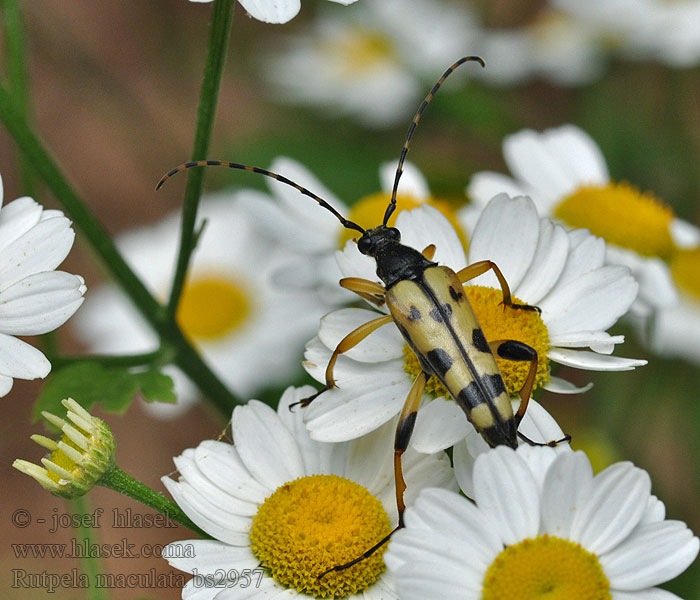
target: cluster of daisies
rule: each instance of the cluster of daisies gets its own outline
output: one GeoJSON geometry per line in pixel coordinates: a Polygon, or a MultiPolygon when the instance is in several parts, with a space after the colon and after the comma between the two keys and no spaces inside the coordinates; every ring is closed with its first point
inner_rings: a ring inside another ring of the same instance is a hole
{"type": "MultiPolygon", "coordinates": [[[[188,517],[213,539],[172,543],[163,554],[172,565],[194,575],[183,591],[183,598],[347,597],[352,598],[566,598],[664,599],[676,597],[656,587],[681,573],[697,556],[700,543],[684,523],[668,520],[645,472],[624,461],[595,474],[587,457],[566,444],[543,446],[566,436],[554,419],[535,399],[530,401],[519,431],[542,446],[489,449],[441,384],[431,380],[425,389],[410,445],[403,457],[406,525],[369,557],[344,570],[333,569],[360,556],[397,527],[393,436],[406,396],[423,369],[395,326],[382,327],[339,357],[333,373],[337,387],[323,392],[305,409],[299,403],[317,392],[312,386],[286,389],[276,410],[253,399],[232,415],[233,444],[208,440],[174,459],[180,476],[162,481],[188,517]],[[262,574],[255,586],[240,587],[240,573],[257,570],[262,574]]],[[[407,162],[398,190],[396,212],[389,223],[400,230],[403,243],[420,251],[434,244],[434,260],[456,271],[485,258],[498,264],[517,303],[539,306],[540,312],[503,307],[503,291],[494,273],[486,272],[463,287],[488,340],[515,339],[536,349],[539,359],[534,388],[568,395],[588,390],[552,373],[555,364],[592,371],[627,371],[646,363],[614,352],[625,338],[607,332],[621,318],[629,319],[652,349],[700,360],[700,232],[650,193],[610,179],[603,156],[591,137],[572,125],[539,133],[527,129],[504,139],[504,157],[511,174],[475,173],[465,191],[472,201],[462,209],[433,196],[418,168],[407,162]]],[[[269,193],[245,189],[205,197],[199,215],[209,223],[194,254],[177,319],[181,328],[231,390],[247,398],[266,385],[293,380],[302,351],[306,371],[321,384],[333,350],[349,332],[387,312],[337,286],[339,278],[356,277],[379,282],[374,261],[359,252],[356,241],[335,216],[281,181],[267,179],[269,193]]],[[[11,336],[41,333],[61,325],[81,305],[86,286],[80,277],[55,271],[74,242],[67,218],[22,197],[0,210],[0,249],[4,252],[2,378],[4,394],[15,378],[45,377],[50,366],[41,352],[11,336]]],[[[78,332],[93,351],[118,354],[154,350],[159,341],[118,289],[107,285],[93,293],[76,320],[78,332]]],[[[133,231],[117,240],[124,257],[155,295],[165,297],[174,268],[179,216],[173,215],[154,227],[133,231]]],[[[280,157],[269,167],[320,195],[336,210],[365,229],[380,223],[392,189],[395,164],[380,165],[378,192],[348,206],[298,162],[280,157]]],[[[499,367],[516,411],[529,366],[498,358],[499,367]]],[[[172,369],[180,402],[160,415],[172,416],[196,399],[196,391],[184,375],[172,369]]]]}
{"type": "MultiPolygon", "coordinates": [[[[404,123],[437,72],[467,49],[487,59],[487,69],[474,68],[458,77],[475,79],[489,86],[514,86],[540,78],[558,86],[581,86],[599,79],[610,60],[655,61],[674,68],[691,68],[700,63],[700,0],[597,0],[589,2],[574,0],[550,0],[522,6],[520,23],[501,27],[492,25],[500,16],[512,16],[506,8],[489,10],[482,2],[457,0],[364,0],[357,2],[334,0],[339,4],[353,4],[346,8],[323,3],[310,23],[292,34],[266,37],[260,67],[278,96],[289,102],[323,108],[323,114],[350,116],[372,129],[404,123]]],[[[241,4],[253,17],[270,22],[284,22],[298,13],[300,1],[240,0],[241,4]]]]}

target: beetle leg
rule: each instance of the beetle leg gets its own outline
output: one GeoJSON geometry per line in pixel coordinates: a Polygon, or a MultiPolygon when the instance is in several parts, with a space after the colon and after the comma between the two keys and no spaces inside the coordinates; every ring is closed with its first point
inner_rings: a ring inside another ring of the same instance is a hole
{"type": "Polygon", "coordinates": [[[358,344],[378,328],[393,321],[392,315],[384,315],[365,323],[349,333],[341,340],[333,352],[326,369],[325,375],[326,383],[324,388],[311,396],[294,403],[289,406],[290,410],[296,405],[307,406],[322,393],[336,387],[333,375],[333,370],[339,355],[346,352],[358,344]]]}
{"type": "MultiPolygon", "coordinates": [[[[519,392],[521,402],[517,412],[515,415],[516,425],[519,425],[526,411],[530,398],[536,375],[538,362],[538,356],[536,350],[530,346],[521,342],[514,340],[496,340],[489,343],[491,349],[494,355],[507,360],[520,361],[530,361],[530,368],[526,380],[519,392]]],[[[518,431],[518,437],[530,445],[535,446],[547,446],[554,447],[563,442],[571,440],[571,436],[567,434],[564,438],[555,441],[553,440],[545,443],[535,442],[531,440],[525,435],[518,431]]]]}
{"type": "Polygon", "coordinates": [[[385,301],[385,295],[386,291],[384,287],[380,284],[366,279],[354,277],[343,278],[339,282],[340,286],[353,292],[372,303],[378,306],[382,306],[385,301]]]}
{"type": "Polygon", "coordinates": [[[395,452],[394,461],[394,466],[396,490],[396,499],[399,516],[398,525],[387,535],[360,556],[347,563],[336,566],[319,575],[319,579],[331,572],[336,572],[344,570],[356,564],[369,557],[386,543],[396,531],[404,526],[403,519],[403,514],[405,510],[404,494],[406,487],[402,471],[401,458],[407,447],[413,431],[420,402],[429,375],[422,371],[413,383],[405,402],[397,425],[394,448],[395,452]]]}
{"type": "Polygon", "coordinates": [[[436,248],[435,244],[430,244],[425,248],[423,249],[422,254],[427,260],[432,261],[432,258],[433,260],[435,254],[436,248]]]}
{"type": "Polygon", "coordinates": [[[513,303],[510,290],[504,275],[495,263],[489,260],[483,260],[471,264],[457,272],[457,276],[462,284],[481,275],[492,269],[500,284],[503,294],[503,304],[512,308],[518,309],[535,311],[539,313],[542,311],[539,307],[530,305],[513,303]]]}

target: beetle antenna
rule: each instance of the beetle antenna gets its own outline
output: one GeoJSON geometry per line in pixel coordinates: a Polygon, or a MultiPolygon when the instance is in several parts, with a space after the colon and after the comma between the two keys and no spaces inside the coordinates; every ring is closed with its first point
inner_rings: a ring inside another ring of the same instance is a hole
{"type": "Polygon", "coordinates": [[[427,95],[419,107],[411,122],[400,156],[393,185],[390,203],[387,207],[382,224],[386,226],[390,217],[396,208],[396,199],[399,181],[403,172],[403,167],[406,156],[409,150],[409,145],[417,125],[424,111],[447,77],[461,65],[467,62],[478,62],[483,68],[486,64],[480,56],[467,56],[461,58],[449,67],[443,74],[427,95]]]}
{"type": "Polygon", "coordinates": [[[183,171],[193,167],[214,166],[219,166],[261,174],[297,189],[300,193],[317,201],[319,205],[332,213],[340,222],[344,228],[355,230],[363,234],[366,232],[361,226],[345,218],[326,201],[306,188],[281,175],[262,168],[235,163],[216,160],[203,160],[184,163],[172,169],[163,176],[156,186],[155,190],[158,191],[169,178],[183,171]]]}

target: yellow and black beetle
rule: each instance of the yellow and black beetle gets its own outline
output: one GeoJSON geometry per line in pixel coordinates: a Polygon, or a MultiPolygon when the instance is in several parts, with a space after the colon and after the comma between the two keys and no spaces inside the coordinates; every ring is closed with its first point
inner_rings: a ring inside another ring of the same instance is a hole
{"type": "MultiPolygon", "coordinates": [[[[501,284],[504,305],[517,309],[540,311],[537,307],[513,303],[507,282],[495,263],[485,260],[472,264],[457,272],[432,261],[436,246],[430,245],[421,252],[402,244],[399,229],[386,225],[396,208],[397,190],[411,139],[421,115],[446,78],[463,63],[474,60],[484,66],[480,57],[468,56],[460,59],[447,69],[423,101],[411,122],[399,159],[390,200],[381,225],[367,230],[345,218],[319,196],[285,177],[261,168],[228,162],[211,160],[185,163],[169,171],[157,184],[158,190],[169,177],[188,168],[202,166],[222,166],[263,174],[293,187],[334,214],[345,228],[358,231],[362,236],[357,240],[359,252],[376,260],[378,278],[385,284],[354,277],[342,279],[340,285],[378,306],[386,305],[391,313],[369,321],[346,335],[334,350],[326,370],[326,386],[317,394],[300,402],[304,407],[322,393],[335,387],[333,369],[339,355],[351,349],[381,326],[394,322],[419,360],[422,370],[414,382],[403,407],[396,430],[394,463],[399,526],[403,525],[405,483],[400,459],[408,446],[425,386],[430,377],[437,377],[465,413],[467,418],[490,446],[505,445],[515,449],[519,438],[539,446],[517,431],[527,407],[537,371],[538,354],[532,347],[515,340],[486,340],[463,289],[464,283],[492,269],[501,284]],[[519,393],[521,402],[517,412],[513,412],[511,401],[494,355],[507,360],[530,362],[529,372],[519,393]]],[[[331,569],[342,570],[369,556],[387,540],[388,536],[355,561],[331,569]]],[[[540,445],[554,445],[569,438],[552,441],[540,445]]]]}

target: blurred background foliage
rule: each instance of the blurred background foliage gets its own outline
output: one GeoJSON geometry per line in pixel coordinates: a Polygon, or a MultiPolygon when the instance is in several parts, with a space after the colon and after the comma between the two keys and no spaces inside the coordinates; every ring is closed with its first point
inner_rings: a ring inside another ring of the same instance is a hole
{"type": "MultiPolygon", "coordinates": [[[[155,195],[152,188],[164,172],[190,157],[211,7],[180,0],[103,2],[46,0],[20,3],[26,39],[27,107],[30,118],[63,169],[109,232],[116,235],[136,225],[154,223],[181,203],[182,181],[155,195]]],[[[566,87],[535,78],[513,85],[491,85],[485,80],[450,81],[425,114],[409,155],[425,176],[434,194],[460,204],[468,201],[463,190],[472,174],[483,169],[507,172],[500,147],[503,136],[526,127],[538,130],[575,122],[598,142],[615,179],[628,181],[663,198],[681,218],[700,225],[700,67],[673,68],[652,60],[627,60],[611,56],[595,80],[566,87]]],[[[298,17],[282,27],[249,19],[237,5],[209,158],[237,161],[267,167],[276,156],[290,156],[310,168],[337,196],[349,203],[378,190],[378,164],[397,159],[411,115],[398,125],[381,129],[364,127],[350,117],[331,117],[321,109],[287,104],[265,75],[264,62],[281,43],[280,36],[305,32],[321,12],[338,15],[361,8],[362,0],[350,7],[306,0],[298,17]]],[[[649,359],[649,365],[628,373],[558,372],[578,385],[593,380],[595,388],[580,396],[556,396],[546,392],[537,396],[573,439],[573,447],[582,447],[602,461],[631,460],[651,473],[655,492],[666,504],[669,517],[685,520],[696,533],[700,533],[700,425],[698,365],[651,355],[623,323],[611,330],[628,336],[618,355],[649,359]]],[[[171,457],[206,437],[216,437],[225,424],[216,415],[198,407],[176,422],[150,422],[135,404],[116,427],[122,465],[135,465],[134,474],[157,488],[160,475],[172,470],[171,457]]],[[[35,382],[17,382],[10,397],[2,399],[5,415],[1,428],[3,468],[13,491],[3,494],[3,512],[11,510],[22,497],[40,512],[63,506],[9,467],[14,457],[36,455],[28,441],[31,403],[41,385],[35,382]]],[[[57,206],[38,179],[30,191],[22,175],[21,159],[5,129],[0,129],[0,165],[7,201],[29,192],[44,205],[57,206]]],[[[543,1],[511,0],[474,3],[490,27],[519,27],[533,20],[546,5],[543,1]]],[[[79,237],[65,270],[83,274],[93,290],[105,275],[79,237]]],[[[212,168],[205,176],[208,190],[229,186],[266,189],[264,178],[212,168]]],[[[700,598],[700,569],[697,563],[667,587],[684,598],[700,598]]],[[[76,353],[82,350],[67,326],[59,334],[62,349],[76,353]]],[[[114,506],[114,495],[101,492],[94,498],[95,505],[114,506]]],[[[177,590],[157,590],[147,597],[179,598],[177,590]]],[[[166,542],[175,539],[168,530],[156,532],[166,542]]],[[[261,392],[269,400],[278,398],[278,389],[261,392]]],[[[8,39],[3,31],[0,52],[6,50],[8,39]]],[[[8,80],[8,64],[2,59],[3,77],[8,80]]],[[[466,42],[462,53],[476,53],[466,42]]],[[[146,566],[165,569],[159,560],[146,566]]]]}

